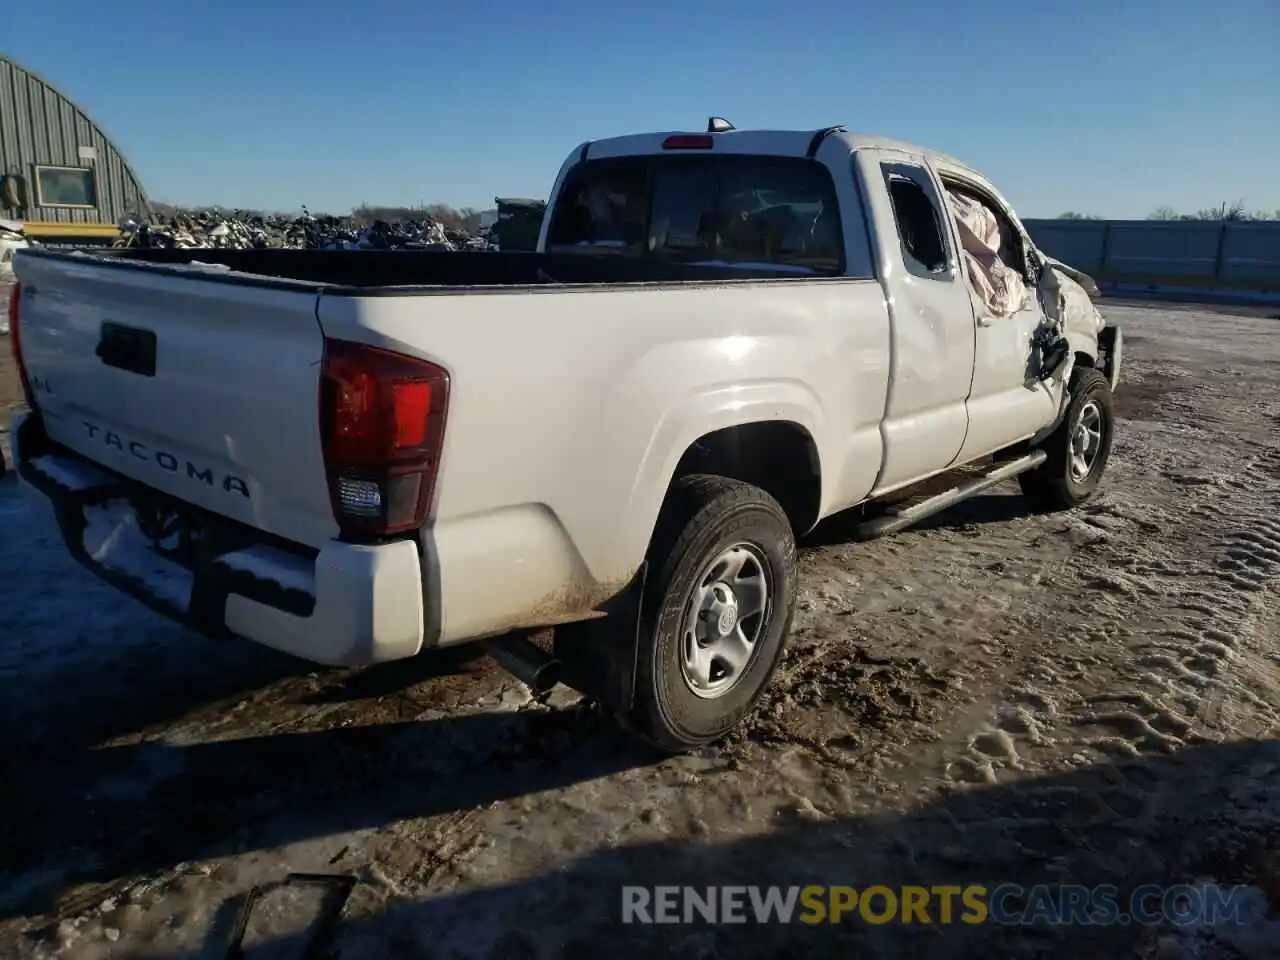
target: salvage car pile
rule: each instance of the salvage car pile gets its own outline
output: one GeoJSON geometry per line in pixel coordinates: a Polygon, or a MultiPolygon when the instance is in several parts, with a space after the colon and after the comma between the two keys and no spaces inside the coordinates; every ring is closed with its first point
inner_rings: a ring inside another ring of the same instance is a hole
{"type": "Polygon", "coordinates": [[[237,211],[229,215],[220,211],[190,211],[149,222],[141,218],[125,220],[121,225],[121,236],[115,246],[138,248],[194,248],[360,250],[408,249],[446,251],[496,249],[490,236],[476,236],[450,228],[430,217],[392,222],[378,220],[363,226],[353,219],[325,215],[313,216],[304,208],[301,216],[251,214],[237,211]]]}
{"type": "MultiPolygon", "coordinates": [[[[389,221],[380,219],[365,224],[353,217],[313,216],[304,207],[302,216],[214,210],[179,211],[149,220],[140,216],[123,220],[114,247],[190,249],[211,248],[234,249],[392,250],[459,251],[495,251],[499,248],[492,230],[478,235],[451,228],[431,217],[389,221]]],[[[24,234],[23,223],[0,219],[0,303],[7,303],[12,280],[12,255],[19,248],[40,244],[24,234]]],[[[0,310],[0,337],[9,334],[7,312],[0,310]]]]}

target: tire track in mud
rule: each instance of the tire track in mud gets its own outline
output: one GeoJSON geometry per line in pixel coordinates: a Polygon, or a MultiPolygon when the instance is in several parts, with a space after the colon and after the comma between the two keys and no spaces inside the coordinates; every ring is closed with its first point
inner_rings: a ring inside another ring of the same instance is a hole
{"type": "MultiPolygon", "coordinates": [[[[1024,769],[1026,748],[1052,747],[1065,739],[1055,732],[1086,706],[1050,689],[1060,686],[1094,688],[1100,669],[1126,646],[1128,613],[1158,608],[1171,586],[1202,572],[1202,549],[1176,552],[1165,548],[1165,541],[1204,535],[1196,504],[1219,495],[1223,474],[1189,472],[1164,439],[1145,436],[1123,460],[1135,459],[1174,477],[1180,502],[1167,509],[1133,499],[1119,481],[1104,497],[1075,512],[1047,518],[1023,518],[1011,555],[993,561],[987,569],[1010,569],[1033,588],[990,609],[967,609],[952,642],[937,643],[939,630],[926,609],[904,606],[872,611],[823,587],[824,581],[847,579],[851,561],[875,569],[863,586],[894,579],[894,561],[933,562],[937,554],[957,550],[976,557],[989,551],[960,550],[968,538],[986,539],[990,528],[927,533],[913,544],[907,536],[807,552],[802,561],[802,580],[817,584],[817,616],[801,607],[791,651],[753,717],[729,742],[802,746],[826,763],[844,767],[874,764],[907,742],[915,755],[902,763],[918,767],[922,754],[935,753],[952,780],[994,782],[996,767],[1024,769]],[[935,648],[951,647],[952,657],[903,653],[900,640],[913,620],[920,633],[932,632],[935,648]],[[1095,546],[1113,541],[1123,553],[1098,566],[1095,546]],[[1064,623],[1068,624],[1068,669],[1054,663],[1064,623]],[[846,629],[831,630],[830,613],[848,617],[846,629]],[[1044,542],[1072,543],[1060,556],[1044,542]],[[1002,689],[1007,695],[994,704],[984,694],[1002,689]],[[1029,551],[1015,544],[1021,537],[1031,541],[1029,551]],[[1142,548],[1123,552],[1135,540],[1142,548]],[[899,637],[886,643],[885,630],[899,637]]],[[[1164,730],[1186,733],[1187,725],[1176,709],[1147,723],[1133,705],[1147,712],[1158,701],[1129,696],[1127,709],[1093,709],[1100,719],[1110,716],[1131,730],[1133,740],[1170,743],[1164,730]]],[[[1188,637],[1198,642],[1190,669],[1224,656],[1226,631],[1209,626],[1202,636],[1188,631],[1175,651],[1183,656],[1188,637]]],[[[985,589],[1002,587],[968,569],[944,588],[986,598],[985,589]]],[[[1195,408],[1195,388],[1187,389],[1190,370],[1165,408],[1182,418],[1195,408]]],[[[1001,558],[1000,533],[988,554],[1001,558]]],[[[1196,431],[1206,443],[1216,439],[1209,431],[1196,431]]],[[[1154,645],[1144,652],[1157,657],[1163,652],[1154,645]]]]}
{"type": "MultiPolygon", "coordinates": [[[[1060,636],[1018,667],[1019,677],[1011,677],[1002,702],[997,702],[942,763],[951,780],[994,782],[1000,769],[1020,770],[1060,762],[1092,762],[1084,750],[1124,759],[1233,736],[1261,735],[1280,726],[1280,677],[1271,633],[1277,620],[1274,587],[1280,579],[1280,449],[1272,444],[1229,466],[1188,473],[1164,472],[1176,484],[1171,523],[1134,546],[1132,554],[1112,553],[1108,564],[1090,572],[1077,563],[1074,578],[1043,622],[1044,636],[1060,636]],[[1090,668],[1081,676],[1067,676],[1054,659],[1063,654],[1081,656],[1090,668]]],[[[1203,421],[1206,389],[1179,392],[1170,408],[1203,421]]],[[[1084,523],[1109,510],[1107,497],[1079,512],[1084,523]]]]}

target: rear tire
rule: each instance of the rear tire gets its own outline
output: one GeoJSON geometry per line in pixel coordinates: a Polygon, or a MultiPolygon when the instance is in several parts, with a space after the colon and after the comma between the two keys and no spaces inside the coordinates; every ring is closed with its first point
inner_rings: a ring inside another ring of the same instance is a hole
{"type": "Polygon", "coordinates": [[[1037,509],[1048,512],[1071,509],[1084,503],[1096,493],[1109,459],[1114,431],[1114,408],[1109,382],[1101,372],[1093,368],[1084,367],[1076,370],[1072,377],[1068,407],[1061,423],[1037,448],[1047,452],[1047,460],[1039,467],[1018,477],[1023,493],[1037,509]]]}
{"type": "Polygon", "coordinates": [[[680,752],[715,741],[735,727],[762,696],[779,662],[790,630],[796,599],[797,566],[794,534],[785,512],[773,497],[755,486],[718,476],[696,475],[679,479],[663,506],[649,552],[650,574],[642,602],[634,703],[624,723],[663,752],[680,752]]]}

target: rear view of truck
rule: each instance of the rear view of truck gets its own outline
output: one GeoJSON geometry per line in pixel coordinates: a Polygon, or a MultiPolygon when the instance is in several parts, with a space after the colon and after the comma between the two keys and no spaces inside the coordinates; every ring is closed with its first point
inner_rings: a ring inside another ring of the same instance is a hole
{"type": "Polygon", "coordinates": [[[449,389],[449,375],[433,363],[325,338],[315,316],[319,285],[293,281],[225,282],[224,270],[180,271],[144,264],[118,264],[32,251],[20,256],[9,314],[15,353],[30,412],[14,429],[15,459],[24,479],[50,498],[72,555],[123,591],[203,632],[237,634],[322,663],[364,662],[412,655],[423,642],[423,592],[418,547],[412,538],[430,507],[449,389]]]}

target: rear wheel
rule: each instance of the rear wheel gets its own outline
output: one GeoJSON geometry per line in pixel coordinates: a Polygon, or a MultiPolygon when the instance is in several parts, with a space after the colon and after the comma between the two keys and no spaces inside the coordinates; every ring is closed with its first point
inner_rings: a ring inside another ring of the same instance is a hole
{"type": "Polygon", "coordinates": [[[1037,508],[1048,511],[1069,509],[1081,505],[1093,496],[1098,488],[1109,459],[1114,429],[1113,401],[1108,380],[1099,370],[1080,367],[1072,376],[1070,401],[1062,423],[1040,446],[1048,455],[1041,467],[1018,476],[1022,491],[1037,508]]]}
{"type": "Polygon", "coordinates": [[[714,741],[736,726],[759,699],[780,660],[794,613],[797,575],[795,538],[783,508],[766,492],[756,487],[721,477],[701,475],[678,480],[662,511],[649,555],[651,571],[642,605],[635,699],[627,724],[660,749],[677,752],[714,741]]]}

